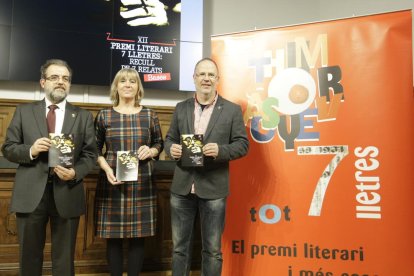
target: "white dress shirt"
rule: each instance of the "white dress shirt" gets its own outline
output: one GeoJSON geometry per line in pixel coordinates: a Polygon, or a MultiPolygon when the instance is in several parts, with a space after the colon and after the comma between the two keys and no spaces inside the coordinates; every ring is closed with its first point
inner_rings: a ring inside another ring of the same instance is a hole
{"type": "MultiPolygon", "coordinates": [[[[56,109],[55,110],[56,119],[55,124],[55,133],[56,133],[60,134],[62,130],[65,112],[66,103],[66,99],[56,105],[59,107],[56,109]]],[[[45,111],[45,119],[46,121],[47,114],[49,111],[49,106],[53,104],[46,98],[45,99],[46,104],[45,111]]],[[[30,156],[31,160],[35,159],[37,157],[33,157],[31,150],[31,147],[30,149],[30,156]]]]}
{"type": "MultiPolygon", "coordinates": [[[[59,108],[55,109],[56,120],[55,127],[55,132],[56,134],[60,134],[62,130],[65,112],[66,103],[66,99],[61,102],[55,105],[59,106],[57,107],[59,108]]],[[[49,111],[49,106],[53,104],[46,98],[45,99],[46,104],[45,113],[45,119],[47,115],[47,114],[49,111]]]]}

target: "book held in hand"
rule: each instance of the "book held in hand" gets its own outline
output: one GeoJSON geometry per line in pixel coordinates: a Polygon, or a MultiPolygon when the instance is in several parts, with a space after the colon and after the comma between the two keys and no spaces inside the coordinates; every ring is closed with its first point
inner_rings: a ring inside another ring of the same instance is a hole
{"type": "Polygon", "coordinates": [[[51,141],[51,146],[48,152],[48,159],[49,167],[55,167],[58,165],[65,167],[74,167],[74,153],[75,147],[74,142],[74,138],[73,134],[63,134],[49,133],[49,138],[51,141]]]}
{"type": "Polygon", "coordinates": [[[203,134],[182,134],[180,138],[181,142],[182,150],[181,162],[182,166],[191,167],[204,166],[204,158],[202,150],[203,144],[203,134]]]}
{"type": "Polygon", "coordinates": [[[137,181],[138,179],[138,169],[139,161],[137,152],[133,151],[117,151],[117,156],[116,179],[119,181],[137,181]]]}

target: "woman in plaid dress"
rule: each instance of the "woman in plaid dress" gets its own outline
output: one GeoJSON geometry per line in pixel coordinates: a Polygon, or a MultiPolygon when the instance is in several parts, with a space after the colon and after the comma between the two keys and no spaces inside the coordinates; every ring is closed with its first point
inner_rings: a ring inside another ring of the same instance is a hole
{"type": "Polygon", "coordinates": [[[98,148],[101,154],[98,158],[98,163],[101,169],[96,190],[95,205],[95,219],[96,235],[101,238],[105,238],[107,242],[107,258],[111,275],[121,276],[123,271],[123,240],[128,239],[128,275],[138,275],[142,266],[144,255],[144,237],[155,235],[156,219],[156,191],[152,182],[153,160],[158,158],[159,154],[163,149],[163,141],[158,118],[154,111],[139,104],[144,94],[140,78],[136,70],[132,69],[121,69],[116,75],[111,86],[110,97],[113,103],[113,107],[101,110],[96,117],[95,125],[98,148]],[[136,151],[139,160],[137,181],[123,181],[116,180],[116,167],[117,151],[136,151]],[[102,155],[104,145],[106,149],[102,155]]]}

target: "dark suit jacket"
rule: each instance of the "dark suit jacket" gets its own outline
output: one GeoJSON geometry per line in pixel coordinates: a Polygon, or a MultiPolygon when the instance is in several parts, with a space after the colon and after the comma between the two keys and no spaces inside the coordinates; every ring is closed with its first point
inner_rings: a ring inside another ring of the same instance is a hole
{"type": "MultiPolygon", "coordinates": [[[[33,212],[38,205],[43,195],[47,181],[49,168],[48,167],[48,152],[43,152],[35,159],[31,161],[30,154],[30,148],[37,139],[43,137],[48,137],[47,125],[45,114],[45,100],[35,102],[21,105],[17,107],[12,120],[7,130],[5,142],[2,147],[3,154],[8,160],[19,164],[16,175],[11,202],[10,211],[13,212],[28,213],[33,212]]],[[[76,180],[68,181],[64,181],[55,176],[54,187],[54,196],[57,210],[62,217],[67,218],[79,216],[85,212],[85,200],[84,189],[82,180],[96,164],[97,152],[96,142],[93,125],[93,118],[90,112],[67,103],[65,111],[62,133],[70,133],[74,134],[74,142],[75,146],[74,159],[76,176],[76,180]]]]}
{"type": "MultiPolygon", "coordinates": [[[[217,143],[219,147],[218,157],[216,159],[205,157],[204,166],[200,167],[190,168],[181,166],[181,162],[178,161],[175,169],[171,191],[176,194],[185,195],[189,193],[191,189],[192,183],[195,183],[196,194],[201,198],[212,199],[222,198],[227,196],[229,192],[229,161],[239,158],[247,154],[249,143],[247,136],[240,106],[233,103],[219,96],[216,103],[203,140],[204,144],[211,143],[217,143]]],[[[172,144],[180,144],[180,134],[194,134],[194,98],[191,98],[177,104],[169,130],[166,136],[165,147],[166,154],[170,155],[170,149],[172,144]]]]}

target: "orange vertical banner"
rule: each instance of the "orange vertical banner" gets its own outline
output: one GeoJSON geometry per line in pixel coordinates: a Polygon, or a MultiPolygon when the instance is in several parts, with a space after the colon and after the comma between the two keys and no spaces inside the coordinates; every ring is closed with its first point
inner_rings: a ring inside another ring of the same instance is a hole
{"type": "Polygon", "coordinates": [[[228,201],[226,227],[223,239],[224,260],[223,275],[234,276],[392,276],[413,275],[411,266],[414,259],[414,107],[412,53],[412,11],[395,12],[315,23],[216,36],[212,37],[212,57],[219,65],[221,77],[219,91],[221,95],[241,105],[251,145],[249,155],[231,164],[231,191],[228,201]]]}

